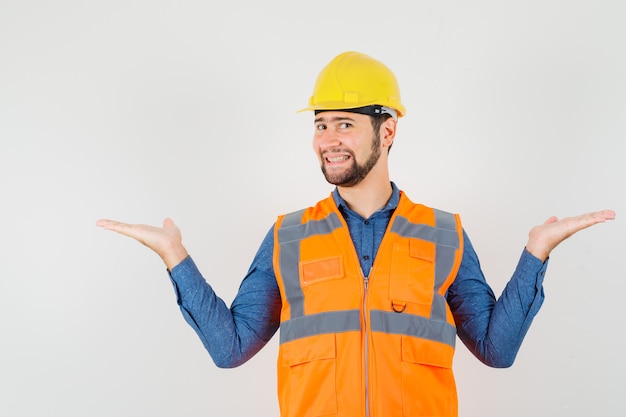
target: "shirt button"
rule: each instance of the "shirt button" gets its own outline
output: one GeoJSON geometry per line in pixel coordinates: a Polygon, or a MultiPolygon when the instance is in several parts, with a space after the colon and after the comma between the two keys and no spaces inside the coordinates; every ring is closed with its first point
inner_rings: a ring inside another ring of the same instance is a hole
{"type": "Polygon", "coordinates": [[[367,225],[369,225],[370,221],[369,223],[369,220],[365,220],[364,223],[367,225]]]}
{"type": "Polygon", "coordinates": [[[366,256],[363,256],[364,261],[365,260],[369,260],[369,256],[368,255],[364,255],[366,256]]]}

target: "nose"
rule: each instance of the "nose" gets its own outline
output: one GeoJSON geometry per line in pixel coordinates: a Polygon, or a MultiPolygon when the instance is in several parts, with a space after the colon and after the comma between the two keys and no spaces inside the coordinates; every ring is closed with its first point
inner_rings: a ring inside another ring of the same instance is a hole
{"type": "Polygon", "coordinates": [[[315,136],[314,142],[321,151],[333,148],[339,146],[341,142],[339,135],[335,132],[330,129],[328,129],[319,133],[315,136]]]}

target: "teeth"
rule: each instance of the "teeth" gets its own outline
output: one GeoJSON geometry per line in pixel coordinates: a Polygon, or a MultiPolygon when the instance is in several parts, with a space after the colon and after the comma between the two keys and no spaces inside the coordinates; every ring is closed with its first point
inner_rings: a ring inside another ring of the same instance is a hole
{"type": "Polygon", "coordinates": [[[349,157],[345,156],[336,156],[338,157],[328,158],[326,159],[330,162],[339,162],[347,159],[349,157]]]}

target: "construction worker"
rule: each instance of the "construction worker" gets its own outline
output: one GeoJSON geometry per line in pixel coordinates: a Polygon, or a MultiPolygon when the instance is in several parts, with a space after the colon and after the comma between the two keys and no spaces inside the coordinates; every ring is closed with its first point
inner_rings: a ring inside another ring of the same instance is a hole
{"type": "Polygon", "coordinates": [[[457,335],[477,358],[491,367],[511,366],[524,337],[544,298],[542,284],[550,252],[562,241],[583,228],[615,218],[615,212],[606,210],[558,220],[554,216],[532,230],[514,273],[501,296],[497,300],[482,274],[477,256],[458,215],[414,203],[389,179],[388,154],[396,135],[398,119],[405,114],[396,77],[384,64],[363,53],[347,52],[337,56],[320,72],[307,108],[315,113],[313,147],[326,180],[337,188],[313,207],[278,217],[265,238],[230,308],[216,294],[200,273],[182,243],[181,232],[170,218],[160,227],[128,224],[110,220],[98,220],[97,225],[136,239],[159,254],[169,270],[183,316],[195,330],[218,367],[238,367],[261,349],[280,327],[278,370],[279,405],[282,417],[329,416],[456,416],[458,407],[452,364],[457,335]]]}

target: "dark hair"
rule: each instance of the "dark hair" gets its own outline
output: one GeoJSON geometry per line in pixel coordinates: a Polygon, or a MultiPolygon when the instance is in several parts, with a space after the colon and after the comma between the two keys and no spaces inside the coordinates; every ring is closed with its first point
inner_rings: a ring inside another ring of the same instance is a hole
{"type": "MultiPolygon", "coordinates": [[[[380,128],[385,121],[391,117],[393,117],[389,114],[384,113],[386,114],[376,115],[375,116],[369,115],[370,119],[373,129],[373,130],[376,135],[380,135],[379,130],[380,132],[380,128]]],[[[388,152],[388,154],[393,144],[389,146],[388,152]]]]}

